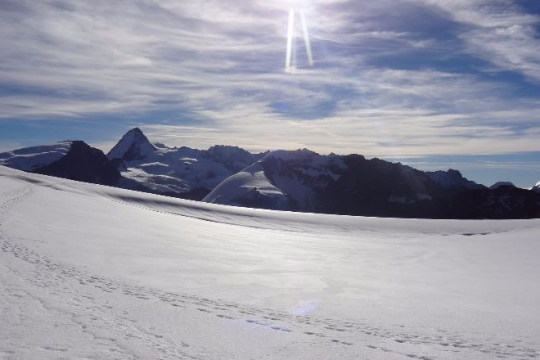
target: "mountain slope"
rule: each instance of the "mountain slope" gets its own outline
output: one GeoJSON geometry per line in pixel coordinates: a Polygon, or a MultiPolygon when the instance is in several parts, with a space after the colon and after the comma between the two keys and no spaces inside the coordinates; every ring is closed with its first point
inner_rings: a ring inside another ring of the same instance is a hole
{"type": "Polygon", "coordinates": [[[110,160],[120,159],[124,161],[139,160],[149,155],[157,149],[154,145],[151,144],[147,138],[139,128],[133,128],[127,132],[115,146],[111,149],[107,155],[110,160]]]}
{"type": "Polygon", "coordinates": [[[113,185],[117,184],[121,176],[115,165],[108,159],[102,151],[91,147],[82,141],[73,141],[68,152],[61,158],[45,166],[34,169],[36,173],[85,182],[106,185],[113,185]]]}
{"type": "MultiPolygon", "coordinates": [[[[362,156],[357,155],[341,156],[333,155],[323,156],[309,150],[304,149],[295,151],[277,151],[269,153],[260,162],[266,179],[283,194],[295,201],[289,203],[288,210],[345,214],[350,214],[356,212],[365,207],[368,212],[374,213],[374,206],[381,203],[388,207],[387,203],[409,203],[431,198],[443,189],[421,172],[408,167],[376,159],[367,160],[362,156]]],[[[212,199],[207,197],[203,200],[213,202],[215,198],[225,199],[231,198],[224,191],[236,192],[228,185],[227,188],[216,187],[212,199]]]]}
{"type": "MultiPolygon", "coordinates": [[[[266,187],[271,187],[273,192],[291,200],[280,203],[280,209],[295,211],[363,216],[470,219],[536,218],[540,216],[540,196],[533,192],[506,186],[490,189],[466,179],[456,170],[432,172],[423,172],[398,163],[393,163],[378,159],[367,160],[361,155],[338,156],[334,155],[322,156],[307,149],[293,151],[278,151],[270,153],[260,161],[261,175],[266,181],[266,187]]],[[[251,184],[252,178],[245,176],[233,176],[214,189],[203,201],[230,205],[260,207],[275,209],[275,205],[257,191],[257,186],[251,184]]]]}
{"type": "Polygon", "coordinates": [[[240,206],[244,206],[252,208],[260,208],[276,210],[286,210],[295,208],[293,200],[276,187],[270,183],[264,174],[264,171],[260,163],[255,163],[247,168],[229,177],[212,190],[202,201],[210,203],[240,206]]]}
{"type": "Polygon", "coordinates": [[[425,172],[428,177],[432,180],[441,185],[445,188],[456,188],[479,189],[483,188],[485,187],[463,177],[461,173],[458,170],[450,169],[446,171],[429,171],[425,172]]]}
{"type": "Polygon", "coordinates": [[[0,165],[7,166],[16,169],[26,171],[32,171],[40,167],[46,166],[53,162],[58,160],[68,152],[73,141],[62,141],[54,144],[30,147],[15,150],[8,152],[0,153],[0,165]]]}

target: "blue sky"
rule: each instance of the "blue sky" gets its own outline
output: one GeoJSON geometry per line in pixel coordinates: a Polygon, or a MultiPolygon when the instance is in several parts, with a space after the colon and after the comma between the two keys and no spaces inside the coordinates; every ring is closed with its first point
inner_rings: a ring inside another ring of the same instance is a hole
{"type": "Polygon", "coordinates": [[[529,187],[540,180],[540,3],[536,0],[354,0],[236,0],[181,1],[177,0],[40,0],[0,0],[0,151],[69,139],[82,139],[106,151],[131,127],[140,126],[150,139],[171,146],[206,148],[215,144],[237,145],[251,151],[306,148],[322,153],[357,154],[401,161],[422,169],[458,168],[468,178],[488,185],[499,180],[513,181],[518,186],[529,187]],[[289,10],[295,8],[293,69],[285,70],[289,10]],[[305,15],[314,63],[308,62],[299,12],[305,15]]]}

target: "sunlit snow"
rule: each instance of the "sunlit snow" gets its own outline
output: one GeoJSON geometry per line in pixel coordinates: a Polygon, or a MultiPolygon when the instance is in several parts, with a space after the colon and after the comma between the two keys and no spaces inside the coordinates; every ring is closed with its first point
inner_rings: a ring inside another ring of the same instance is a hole
{"type": "Polygon", "coordinates": [[[540,220],[481,221],[385,219],[268,211],[193,202],[20,172],[0,166],[0,359],[282,359],[532,359],[540,357],[540,261],[540,220]]]}

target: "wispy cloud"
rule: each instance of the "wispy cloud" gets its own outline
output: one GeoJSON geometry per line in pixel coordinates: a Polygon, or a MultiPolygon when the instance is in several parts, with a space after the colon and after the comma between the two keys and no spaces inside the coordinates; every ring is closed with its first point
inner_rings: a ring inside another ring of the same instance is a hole
{"type": "Polygon", "coordinates": [[[468,51],[473,55],[488,61],[499,70],[514,71],[521,73],[532,81],[540,82],[540,35],[537,30],[540,23],[540,14],[527,14],[518,3],[504,0],[456,0],[452,1],[430,0],[424,0],[428,3],[445,10],[456,21],[467,26],[458,36],[465,42],[468,51]]]}
{"type": "MultiPolygon", "coordinates": [[[[216,144],[240,145],[251,150],[307,147],[321,152],[362,153],[371,156],[421,156],[437,154],[477,154],[540,151],[537,120],[540,104],[533,95],[514,91],[524,84],[485,75],[488,71],[503,70],[523,74],[536,90],[540,81],[539,54],[537,34],[538,17],[506,1],[448,1],[422,0],[362,2],[360,12],[358,2],[341,0],[315,0],[296,3],[304,10],[310,29],[315,65],[308,66],[301,35],[297,36],[296,72],[284,73],[287,18],[292,1],[204,1],[143,0],[123,1],[0,0],[0,117],[0,121],[73,120],[114,117],[130,126],[140,124],[152,139],[170,145],[206,147],[216,144]]],[[[121,134],[107,134],[114,139],[121,134]]]]}

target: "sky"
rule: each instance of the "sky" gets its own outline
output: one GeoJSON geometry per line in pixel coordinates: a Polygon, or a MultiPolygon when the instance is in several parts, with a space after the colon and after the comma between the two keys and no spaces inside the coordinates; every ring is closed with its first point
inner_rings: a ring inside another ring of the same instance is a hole
{"type": "Polygon", "coordinates": [[[79,138],[107,152],[127,130],[138,125],[150,139],[171,146],[187,146],[204,149],[216,144],[235,145],[250,151],[308,148],[320,153],[359,154],[401,162],[425,170],[456,168],[469,178],[489,186],[497,181],[511,181],[522,187],[530,187],[540,180],[540,3],[536,0],[303,0],[210,0],[202,1],[170,0],[0,0],[0,151],[79,138]]]}

